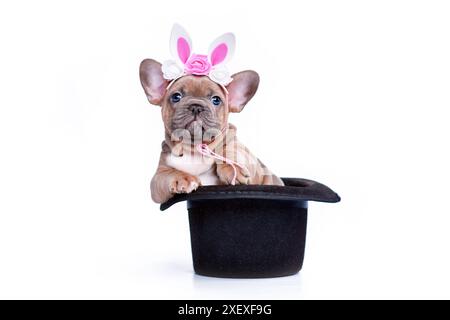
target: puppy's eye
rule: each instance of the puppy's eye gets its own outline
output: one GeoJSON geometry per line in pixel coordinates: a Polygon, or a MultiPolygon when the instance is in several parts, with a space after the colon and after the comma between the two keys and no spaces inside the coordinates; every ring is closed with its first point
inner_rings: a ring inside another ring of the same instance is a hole
{"type": "Polygon", "coordinates": [[[217,96],[213,96],[211,99],[212,103],[216,106],[219,106],[221,102],[221,98],[217,96]]]}
{"type": "Polygon", "coordinates": [[[177,92],[173,94],[172,94],[170,98],[170,100],[172,103],[176,103],[180,101],[182,97],[181,93],[177,92]]]}

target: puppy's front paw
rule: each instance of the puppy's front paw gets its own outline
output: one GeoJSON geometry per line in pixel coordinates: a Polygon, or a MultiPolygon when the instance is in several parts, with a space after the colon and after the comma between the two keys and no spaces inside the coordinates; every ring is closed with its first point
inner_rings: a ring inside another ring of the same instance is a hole
{"type": "MultiPolygon", "coordinates": [[[[232,184],[234,175],[234,170],[232,166],[228,164],[218,164],[217,167],[217,174],[219,178],[220,181],[225,184],[232,184]]],[[[243,167],[244,168],[238,167],[236,165],[236,177],[235,184],[249,184],[250,182],[251,176],[250,178],[250,173],[247,168],[243,167]]]]}
{"type": "Polygon", "coordinates": [[[201,184],[200,180],[196,177],[185,173],[179,172],[181,173],[176,173],[170,181],[169,184],[169,189],[170,193],[190,193],[198,188],[201,184]]]}

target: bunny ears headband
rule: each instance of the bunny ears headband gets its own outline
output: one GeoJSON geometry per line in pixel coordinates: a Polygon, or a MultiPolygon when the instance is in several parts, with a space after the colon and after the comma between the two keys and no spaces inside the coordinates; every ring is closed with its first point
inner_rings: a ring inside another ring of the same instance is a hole
{"type": "Polygon", "coordinates": [[[210,46],[208,55],[192,54],[192,42],[187,32],[182,26],[175,24],[172,29],[170,41],[170,50],[174,60],[168,60],[162,63],[162,67],[163,77],[167,80],[172,80],[172,83],[179,78],[186,75],[192,75],[207,76],[213,81],[222,86],[228,85],[232,80],[231,76],[226,67],[225,63],[230,60],[234,52],[235,44],[235,36],[231,33],[227,33],[214,40],[210,46]]]}

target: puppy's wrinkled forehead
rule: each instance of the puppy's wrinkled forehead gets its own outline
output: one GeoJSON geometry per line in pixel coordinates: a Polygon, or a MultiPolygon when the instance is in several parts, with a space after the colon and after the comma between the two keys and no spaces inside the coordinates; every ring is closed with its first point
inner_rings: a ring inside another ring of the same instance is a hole
{"type": "Polygon", "coordinates": [[[169,95],[175,92],[181,92],[183,95],[197,97],[207,97],[218,96],[225,100],[225,94],[223,89],[216,83],[212,81],[206,76],[185,76],[175,81],[170,87],[168,91],[169,95]]]}

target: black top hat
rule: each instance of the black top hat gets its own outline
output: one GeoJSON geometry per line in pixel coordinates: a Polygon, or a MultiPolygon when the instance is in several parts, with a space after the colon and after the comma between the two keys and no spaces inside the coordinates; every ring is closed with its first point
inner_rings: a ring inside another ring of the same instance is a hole
{"type": "Polygon", "coordinates": [[[160,206],[161,210],[166,210],[175,203],[186,200],[189,214],[192,252],[195,272],[201,275],[221,277],[248,278],[275,277],[295,274],[300,271],[303,261],[305,244],[308,200],[333,203],[340,201],[340,197],[328,187],[315,181],[295,178],[281,178],[286,186],[254,185],[236,185],[204,186],[189,194],[178,194],[160,206]]]}

